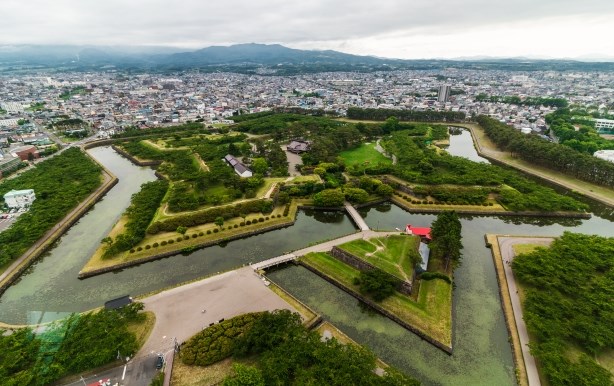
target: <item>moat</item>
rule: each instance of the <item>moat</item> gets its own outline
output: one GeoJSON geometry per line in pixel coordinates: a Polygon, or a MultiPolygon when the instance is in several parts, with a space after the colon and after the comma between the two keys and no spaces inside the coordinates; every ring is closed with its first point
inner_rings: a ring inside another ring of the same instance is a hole
{"type": "MultiPolygon", "coordinates": [[[[271,273],[271,278],[332,322],[354,339],[370,348],[386,362],[396,366],[427,384],[514,384],[514,368],[506,331],[490,252],[484,245],[484,233],[544,235],[555,236],[567,231],[614,236],[613,222],[600,216],[600,209],[595,207],[592,218],[587,220],[560,220],[513,217],[462,216],[464,250],[462,265],[455,271],[453,353],[450,357],[389,320],[361,308],[355,300],[303,268],[291,266],[271,273]]],[[[77,312],[101,306],[105,301],[126,294],[136,296],[269,258],[320,241],[351,233],[356,230],[349,218],[342,212],[300,211],[295,225],[219,246],[200,249],[187,256],[179,255],[83,280],[78,280],[76,275],[127,206],[131,196],[143,182],[155,179],[152,169],[136,167],[107,147],[91,149],[89,153],[117,175],[120,181],[103,199],[62,237],[56,246],[26,272],[0,299],[0,321],[15,324],[33,323],[51,320],[71,312],[77,312]]],[[[393,229],[409,223],[427,227],[435,216],[411,214],[391,204],[383,204],[361,210],[369,226],[375,229],[393,229]]],[[[462,136],[451,136],[453,147],[455,139],[462,136]]],[[[474,149],[463,146],[467,153],[474,149]]]]}

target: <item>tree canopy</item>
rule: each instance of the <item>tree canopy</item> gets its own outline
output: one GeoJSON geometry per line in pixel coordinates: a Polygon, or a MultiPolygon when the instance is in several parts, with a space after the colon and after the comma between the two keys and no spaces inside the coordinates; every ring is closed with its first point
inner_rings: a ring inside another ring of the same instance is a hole
{"type": "Polygon", "coordinates": [[[598,365],[593,358],[605,350],[614,349],[614,304],[612,300],[614,294],[614,239],[566,232],[552,243],[550,248],[538,248],[533,252],[517,256],[512,263],[514,273],[522,283],[526,284],[526,299],[524,303],[524,317],[528,328],[536,336],[536,341],[531,343],[532,352],[542,364],[551,385],[612,385],[610,372],[598,365]],[[571,346],[579,346],[583,351],[575,358],[568,355],[571,346]]]}

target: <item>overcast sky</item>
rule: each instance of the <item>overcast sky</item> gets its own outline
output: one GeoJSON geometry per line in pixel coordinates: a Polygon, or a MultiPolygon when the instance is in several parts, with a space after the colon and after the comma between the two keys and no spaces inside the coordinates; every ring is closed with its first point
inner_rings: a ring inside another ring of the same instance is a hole
{"type": "Polygon", "coordinates": [[[0,0],[0,44],[38,43],[42,44],[145,45],[159,45],[192,48],[250,42],[283,44],[293,48],[330,49],[356,54],[401,58],[448,58],[478,56],[581,57],[608,57],[614,60],[614,0],[339,0],[304,0],[300,2],[289,0],[62,0],[0,0]]]}

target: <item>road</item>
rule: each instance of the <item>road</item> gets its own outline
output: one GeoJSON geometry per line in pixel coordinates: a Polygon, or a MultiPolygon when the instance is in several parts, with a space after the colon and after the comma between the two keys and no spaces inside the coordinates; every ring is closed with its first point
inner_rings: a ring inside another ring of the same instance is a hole
{"type": "Polygon", "coordinates": [[[547,246],[553,241],[553,238],[510,237],[498,236],[499,247],[503,261],[503,265],[514,315],[515,322],[519,337],[524,361],[528,379],[529,386],[540,386],[541,384],[534,357],[531,354],[528,346],[529,338],[524,319],[515,279],[512,271],[511,264],[515,256],[513,246],[517,244],[537,244],[547,246]]]}
{"type": "Polygon", "coordinates": [[[156,316],[156,322],[150,337],[141,350],[137,353],[136,358],[152,357],[161,352],[166,352],[173,348],[175,337],[179,343],[183,342],[206,327],[223,319],[228,319],[238,315],[251,312],[280,309],[287,309],[297,312],[292,307],[273,292],[268,289],[258,275],[248,266],[237,270],[221,274],[216,276],[159,293],[141,300],[145,306],[145,310],[154,312],[156,316]]]}
{"type": "Polygon", "coordinates": [[[303,164],[301,156],[297,154],[290,152],[286,150],[286,146],[289,144],[285,144],[281,146],[281,148],[286,154],[287,159],[288,163],[288,172],[290,176],[300,176],[301,174],[297,171],[296,167],[297,165],[301,165],[303,164]]]}
{"type": "Polygon", "coordinates": [[[398,235],[400,231],[384,232],[379,232],[371,230],[364,230],[342,237],[327,241],[286,254],[282,255],[257,263],[251,265],[251,268],[255,271],[273,266],[285,262],[289,261],[313,252],[328,252],[335,246],[359,239],[368,239],[378,237],[383,237],[391,235],[398,235]]]}

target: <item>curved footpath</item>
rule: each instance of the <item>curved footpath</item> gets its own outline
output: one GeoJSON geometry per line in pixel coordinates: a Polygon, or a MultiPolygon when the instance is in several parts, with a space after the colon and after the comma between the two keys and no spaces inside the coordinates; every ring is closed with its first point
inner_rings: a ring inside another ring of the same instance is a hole
{"type": "Polygon", "coordinates": [[[491,244],[493,258],[499,283],[502,305],[508,329],[512,338],[512,345],[516,366],[520,368],[522,360],[525,372],[520,369],[519,380],[519,385],[542,386],[534,357],[530,354],[528,332],[524,321],[522,309],[515,278],[511,266],[515,254],[513,246],[517,244],[537,244],[547,246],[551,244],[554,239],[550,237],[534,237],[512,236],[486,235],[487,242],[491,244]]]}
{"type": "Polygon", "coordinates": [[[118,178],[96,160],[92,158],[102,169],[103,181],[101,185],[88,197],[80,203],[52,228],[48,231],[33,245],[21,256],[10,265],[0,276],[0,295],[38,258],[95,204],[114,186],[118,183],[118,178]]]}

